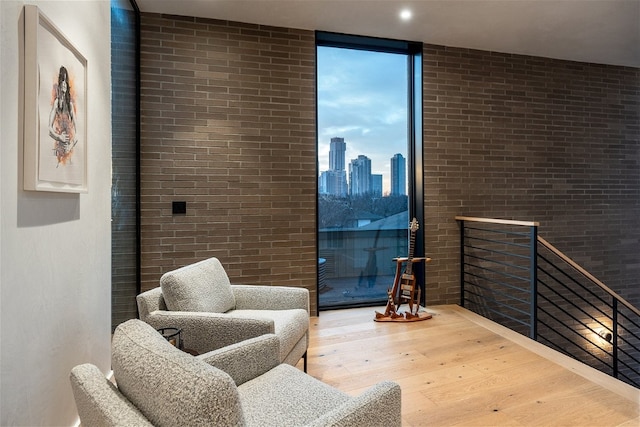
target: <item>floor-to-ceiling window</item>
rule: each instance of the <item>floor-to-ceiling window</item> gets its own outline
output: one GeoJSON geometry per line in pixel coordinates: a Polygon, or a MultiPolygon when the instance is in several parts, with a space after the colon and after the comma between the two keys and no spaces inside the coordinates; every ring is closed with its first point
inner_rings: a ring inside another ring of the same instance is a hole
{"type": "Polygon", "coordinates": [[[138,181],[137,177],[138,163],[138,110],[137,106],[138,76],[137,70],[138,52],[138,12],[134,9],[135,3],[128,0],[111,0],[111,7],[112,115],[112,276],[112,328],[126,320],[137,317],[136,296],[139,290],[138,243],[138,181]]]}
{"type": "Polygon", "coordinates": [[[392,286],[396,267],[395,257],[408,255],[408,225],[412,217],[421,215],[421,197],[416,185],[416,166],[422,164],[415,154],[419,124],[416,97],[420,98],[419,79],[419,50],[416,44],[325,33],[317,33],[318,226],[319,281],[318,296],[320,309],[383,303],[387,300],[387,290],[392,286]]]}

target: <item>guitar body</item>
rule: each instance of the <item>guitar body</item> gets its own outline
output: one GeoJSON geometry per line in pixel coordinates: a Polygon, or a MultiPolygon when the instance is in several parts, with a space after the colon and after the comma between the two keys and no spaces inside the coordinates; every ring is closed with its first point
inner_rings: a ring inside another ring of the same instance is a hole
{"type": "Polygon", "coordinates": [[[413,256],[415,243],[415,233],[419,227],[415,217],[410,224],[410,231],[409,254],[408,258],[395,258],[396,264],[396,271],[394,281],[392,288],[387,291],[388,295],[388,301],[384,313],[376,312],[374,320],[383,322],[386,321],[412,321],[427,320],[433,316],[425,312],[420,312],[420,303],[421,289],[417,286],[415,275],[413,272],[413,264],[416,262],[427,262],[431,259],[422,257],[417,258],[413,256]],[[399,307],[403,304],[408,304],[409,310],[404,313],[400,312],[399,307]]]}

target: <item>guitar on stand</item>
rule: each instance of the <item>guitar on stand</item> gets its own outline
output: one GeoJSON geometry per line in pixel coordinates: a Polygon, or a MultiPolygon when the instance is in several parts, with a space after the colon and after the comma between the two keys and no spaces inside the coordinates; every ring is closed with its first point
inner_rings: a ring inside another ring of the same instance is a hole
{"type": "Polygon", "coordinates": [[[415,217],[409,225],[410,236],[409,243],[408,257],[395,258],[396,264],[396,271],[394,281],[392,288],[387,290],[388,299],[384,314],[376,311],[374,320],[381,322],[403,322],[418,321],[430,319],[432,315],[420,310],[420,303],[421,289],[416,283],[416,279],[413,270],[413,264],[417,262],[428,262],[432,259],[423,257],[414,257],[415,241],[415,234],[419,227],[415,217]],[[403,313],[398,310],[402,304],[408,304],[409,310],[403,313]]]}

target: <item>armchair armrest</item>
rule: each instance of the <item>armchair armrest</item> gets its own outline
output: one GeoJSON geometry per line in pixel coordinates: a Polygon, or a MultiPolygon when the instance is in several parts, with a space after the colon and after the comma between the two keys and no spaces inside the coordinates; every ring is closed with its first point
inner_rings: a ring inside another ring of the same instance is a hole
{"type": "Polygon", "coordinates": [[[240,318],[221,313],[186,312],[176,311],[164,311],[160,310],[150,313],[144,321],[156,329],[170,327],[181,328],[184,348],[192,349],[200,353],[204,353],[234,344],[241,341],[267,334],[274,334],[274,322],[269,319],[260,319],[240,318]]]}
{"type": "Polygon", "coordinates": [[[224,371],[230,375],[238,386],[241,384],[259,376],[270,370],[279,364],[279,339],[272,333],[240,342],[196,357],[215,367],[224,371]]]}
{"type": "Polygon", "coordinates": [[[364,425],[394,427],[394,426],[401,427],[402,423],[401,416],[401,390],[399,385],[390,381],[384,381],[375,385],[364,392],[360,395],[352,398],[347,402],[315,420],[307,427],[335,426],[333,427],[355,427],[364,425]]]}
{"type": "Polygon", "coordinates": [[[236,302],[236,309],[272,310],[303,309],[309,312],[309,290],[302,288],[280,286],[255,285],[232,285],[231,288],[234,294],[236,302]]]}
{"type": "Polygon", "coordinates": [[[136,296],[136,301],[138,309],[140,319],[146,322],[146,317],[151,313],[158,310],[167,310],[160,286],[149,290],[144,292],[136,296]]]}

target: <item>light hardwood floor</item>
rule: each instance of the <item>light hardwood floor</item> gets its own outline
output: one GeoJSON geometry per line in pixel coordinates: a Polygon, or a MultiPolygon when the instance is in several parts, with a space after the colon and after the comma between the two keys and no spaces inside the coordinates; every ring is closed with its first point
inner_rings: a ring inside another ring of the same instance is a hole
{"type": "Polygon", "coordinates": [[[402,390],[402,426],[615,426],[640,427],[640,390],[618,381],[455,305],[428,307],[427,311],[433,314],[433,319],[410,323],[379,323],[373,321],[375,307],[320,312],[320,316],[311,319],[308,373],[313,376],[351,395],[356,395],[375,383],[387,379],[400,383],[402,390]]]}

